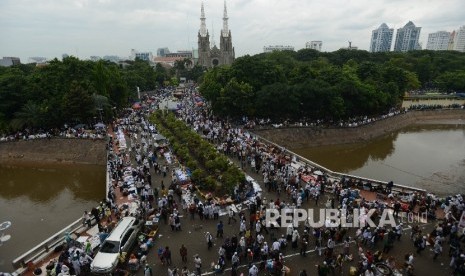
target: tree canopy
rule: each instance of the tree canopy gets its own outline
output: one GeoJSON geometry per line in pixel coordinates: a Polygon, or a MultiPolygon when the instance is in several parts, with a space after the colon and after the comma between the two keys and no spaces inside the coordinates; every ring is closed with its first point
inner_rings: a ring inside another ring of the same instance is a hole
{"type": "Polygon", "coordinates": [[[148,62],[137,59],[133,61],[127,61],[125,66],[102,60],[97,62],[80,60],[74,57],[67,57],[62,60],[54,59],[44,66],[39,67],[34,64],[22,64],[10,67],[0,67],[0,131],[17,130],[25,128],[33,129],[61,127],[66,123],[70,125],[83,123],[91,125],[102,119],[106,122],[114,115],[114,111],[128,106],[131,101],[136,100],[137,86],[142,91],[153,90],[171,80],[172,74],[162,66],[158,65],[153,68],[148,62]]]}
{"type": "Polygon", "coordinates": [[[404,53],[393,52],[385,53],[373,53],[357,50],[342,50],[324,53],[309,49],[303,49],[296,52],[288,51],[265,53],[252,56],[248,55],[236,59],[233,65],[213,68],[206,72],[200,87],[200,92],[211,104],[213,112],[217,115],[238,118],[245,116],[279,120],[290,119],[294,120],[302,118],[337,120],[356,116],[379,115],[399,106],[405,92],[423,88],[435,88],[447,92],[465,91],[465,54],[452,51],[415,51],[404,53]]]}

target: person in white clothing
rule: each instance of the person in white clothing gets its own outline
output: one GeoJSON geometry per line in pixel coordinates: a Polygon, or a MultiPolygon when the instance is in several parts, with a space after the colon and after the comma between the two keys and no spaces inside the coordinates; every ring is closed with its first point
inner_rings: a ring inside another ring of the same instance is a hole
{"type": "Polygon", "coordinates": [[[259,271],[255,264],[249,269],[249,276],[257,276],[259,271]]]}

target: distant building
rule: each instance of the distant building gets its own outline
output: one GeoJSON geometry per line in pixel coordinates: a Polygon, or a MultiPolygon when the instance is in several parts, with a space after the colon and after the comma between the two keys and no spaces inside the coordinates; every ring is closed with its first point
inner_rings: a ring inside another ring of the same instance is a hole
{"type": "Polygon", "coordinates": [[[28,59],[28,63],[30,63],[43,64],[47,62],[47,58],[43,57],[29,57],[28,59]]]}
{"type": "Polygon", "coordinates": [[[131,49],[131,53],[130,58],[132,60],[141,59],[139,60],[149,61],[153,61],[153,56],[152,52],[140,52],[134,49],[131,49]]]}
{"type": "Polygon", "coordinates": [[[167,53],[168,55],[170,52],[168,48],[166,47],[162,48],[158,48],[157,51],[157,56],[160,57],[165,57],[167,53]]]}
{"type": "Polygon", "coordinates": [[[351,41],[348,41],[349,44],[348,47],[343,47],[340,49],[349,50],[358,50],[358,46],[353,46],[351,41]]]}
{"type": "Polygon", "coordinates": [[[193,56],[193,55],[192,51],[185,50],[183,51],[178,51],[175,53],[168,53],[164,56],[167,57],[178,57],[191,59],[193,56]]]}
{"type": "Polygon", "coordinates": [[[456,31],[455,30],[451,32],[449,39],[448,46],[448,50],[454,50],[455,43],[454,43],[456,31]]]}
{"type": "Polygon", "coordinates": [[[120,57],[113,55],[106,55],[105,57],[104,55],[102,59],[108,61],[116,63],[118,63],[121,59],[120,57]]]}
{"type": "Polygon", "coordinates": [[[321,51],[322,47],[322,41],[309,41],[311,42],[306,42],[305,48],[309,49],[313,49],[319,51],[321,51]]]}
{"type": "Polygon", "coordinates": [[[436,50],[434,51],[441,50],[447,50],[448,48],[450,37],[450,33],[445,31],[437,31],[439,32],[431,33],[429,34],[426,49],[429,50],[436,50]]]}
{"type": "Polygon", "coordinates": [[[379,28],[372,31],[372,33],[370,45],[370,52],[389,52],[391,48],[394,30],[393,28],[389,28],[385,23],[382,23],[379,28]]]}
{"type": "Polygon", "coordinates": [[[290,46],[276,45],[271,46],[270,44],[270,46],[266,46],[263,48],[263,52],[266,53],[272,52],[275,51],[286,51],[284,50],[294,51],[294,46],[290,46]]]}
{"type": "Polygon", "coordinates": [[[455,33],[454,41],[454,45],[453,50],[455,50],[461,52],[465,52],[465,25],[461,27],[455,33]]]}
{"type": "Polygon", "coordinates": [[[154,60],[153,60],[155,64],[158,64],[165,65],[165,67],[174,67],[176,61],[182,61],[185,59],[182,57],[168,57],[164,56],[166,57],[155,57],[154,60]]]}
{"type": "Polygon", "coordinates": [[[206,27],[206,20],[203,2],[201,5],[201,18],[200,16],[201,23],[200,28],[198,34],[198,55],[197,64],[209,68],[221,65],[229,65],[233,63],[235,59],[235,50],[232,44],[232,38],[231,31],[228,26],[228,17],[227,13],[226,2],[224,2],[223,27],[220,33],[220,48],[218,48],[213,42],[213,46],[211,48],[210,41],[210,37],[208,31],[206,27]]]}
{"type": "Polygon", "coordinates": [[[20,59],[19,57],[2,57],[4,58],[0,59],[0,66],[7,67],[15,65],[21,64],[20,59]]]}
{"type": "Polygon", "coordinates": [[[412,21],[410,21],[402,28],[397,29],[396,38],[394,46],[394,51],[405,52],[415,50],[421,50],[421,46],[419,43],[419,39],[420,35],[421,27],[416,27],[412,21]]]}

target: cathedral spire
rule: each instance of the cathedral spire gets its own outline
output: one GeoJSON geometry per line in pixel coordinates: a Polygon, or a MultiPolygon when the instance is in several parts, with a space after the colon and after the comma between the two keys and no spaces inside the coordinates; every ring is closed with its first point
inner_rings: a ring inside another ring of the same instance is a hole
{"type": "Polygon", "coordinates": [[[227,13],[226,0],[224,2],[224,8],[223,23],[222,36],[225,37],[229,36],[228,23],[228,17],[227,13]]]}
{"type": "Polygon", "coordinates": [[[201,6],[201,18],[200,16],[201,23],[199,32],[200,36],[204,37],[207,36],[206,20],[204,9],[204,5],[202,1],[201,6]]]}

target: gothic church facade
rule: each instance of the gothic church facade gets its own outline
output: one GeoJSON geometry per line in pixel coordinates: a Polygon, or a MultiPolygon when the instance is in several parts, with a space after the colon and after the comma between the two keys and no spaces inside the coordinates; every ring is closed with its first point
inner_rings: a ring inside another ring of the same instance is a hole
{"type": "Polygon", "coordinates": [[[229,65],[233,63],[235,56],[234,48],[232,45],[232,39],[231,32],[228,27],[228,18],[227,14],[226,1],[224,4],[223,27],[221,31],[220,40],[220,48],[218,48],[213,42],[213,46],[211,46],[209,33],[206,27],[206,20],[203,2],[201,8],[201,22],[200,29],[198,33],[198,59],[197,63],[202,66],[209,68],[222,65],[229,65]]]}

